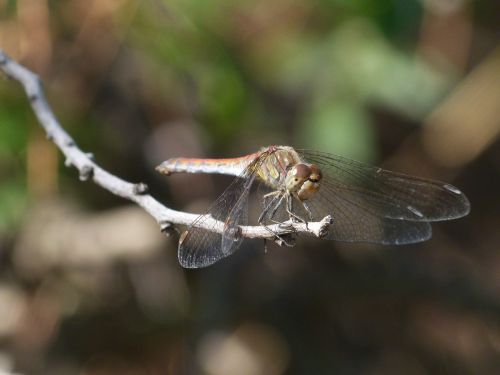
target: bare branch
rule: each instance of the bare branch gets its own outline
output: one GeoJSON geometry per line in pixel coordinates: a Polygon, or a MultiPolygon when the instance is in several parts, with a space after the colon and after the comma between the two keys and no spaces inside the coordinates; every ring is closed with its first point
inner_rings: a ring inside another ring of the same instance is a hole
{"type": "MultiPolygon", "coordinates": [[[[128,182],[108,172],[94,162],[92,154],[83,152],[71,137],[62,127],[56,118],[45,98],[41,82],[38,76],[12,59],[0,48],[0,69],[9,77],[21,83],[26,93],[37,118],[47,134],[47,138],[53,141],[66,157],[65,166],[74,166],[79,172],[81,181],[91,180],[100,186],[114,194],[136,203],[152,216],[159,224],[162,229],[166,228],[173,224],[190,225],[200,215],[173,210],[163,205],[147,193],[147,185],[143,183],[134,183],[128,182]]],[[[245,226],[241,228],[243,237],[254,238],[273,238],[274,234],[301,233],[308,233],[319,238],[325,235],[329,226],[332,222],[331,217],[327,216],[321,222],[299,223],[288,222],[270,226],[271,231],[261,226],[245,226]]],[[[218,232],[222,232],[224,226],[222,222],[217,222],[215,227],[213,221],[205,220],[202,225],[207,229],[216,227],[218,232]]]]}

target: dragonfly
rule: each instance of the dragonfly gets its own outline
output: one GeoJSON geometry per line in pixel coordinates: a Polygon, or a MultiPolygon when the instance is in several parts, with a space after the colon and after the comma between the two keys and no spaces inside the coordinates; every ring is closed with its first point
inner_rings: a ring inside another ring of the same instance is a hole
{"type": "Polygon", "coordinates": [[[236,176],[226,189],[204,214],[198,216],[180,237],[178,249],[179,263],[186,268],[199,268],[209,266],[234,253],[240,246],[243,239],[239,228],[248,224],[249,195],[253,184],[258,180],[270,191],[262,195],[263,207],[257,223],[267,228],[272,224],[288,222],[302,222],[306,224],[330,215],[334,220],[324,239],[351,242],[364,242],[388,245],[399,245],[415,243],[428,240],[432,233],[430,222],[454,219],[466,216],[470,210],[470,204],[466,196],[456,187],[447,183],[426,179],[390,171],[326,152],[296,149],[291,146],[266,146],[254,153],[240,157],[219,159],[173,158],[162,162],[156,169],[161,173],[168,175],[181,172],[190,173],[214,173],[236,176]],[[223,223],[222,231],[215,223],[223,223]]]}

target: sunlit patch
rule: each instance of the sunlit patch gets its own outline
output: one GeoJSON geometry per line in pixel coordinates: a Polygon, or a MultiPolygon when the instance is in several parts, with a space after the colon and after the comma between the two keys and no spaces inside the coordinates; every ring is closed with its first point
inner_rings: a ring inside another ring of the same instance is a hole
{"type": "Polygon", "coordinates": [[[289,360],[289,353],[284,340],[272,327],[251,323],[245,323],[232,332],[217,331],[208,334],[201,339],[197,352],[197,359],[201,368],[209,375],[257,375],[261,374],[272,375],[279,375],[285,373],[289,360]]]}

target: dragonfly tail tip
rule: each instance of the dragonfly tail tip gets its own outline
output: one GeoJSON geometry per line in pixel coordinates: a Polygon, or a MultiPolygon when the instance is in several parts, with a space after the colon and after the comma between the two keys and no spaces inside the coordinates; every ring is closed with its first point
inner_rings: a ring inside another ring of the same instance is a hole
{"type": "Polygon", "coordinates": [[[164,162],[160,164],[154,169],[160,173],[167,175],[167,176],[172,174],[171,170],[165,165],[165,162],[164,162]]]}

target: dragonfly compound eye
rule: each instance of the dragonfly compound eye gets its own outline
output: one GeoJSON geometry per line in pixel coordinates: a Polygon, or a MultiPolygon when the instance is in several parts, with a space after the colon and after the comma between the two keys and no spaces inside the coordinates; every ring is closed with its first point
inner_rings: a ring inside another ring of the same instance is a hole
{"type": "Polygon", "coordinates": [[[311,171],[309,166],[305,164],[300,163],[295,165],[287,172],[285,182],[286,189],[289,191],[297,191],[302,185],[306,181],[307,181],[310,175],[311,171]]]}
{"type": "Polygon", "coordinates": [[[295,179],[295,181],[303,181],[308,179],[311,173],[311,169],[308,165],[304,164],[296,164],[292,169],[291,171],[292,175],[295,179]]]}
{"type": "Polygon", "coordinates": [[[312,198],[316,194],[320,187],[320,182],[322,178],[322,174],[320,169],[314,164],[310,164],[307,168],[308,172],[306,179],[300,186],[297,192],[299,199],[303,201],[312,198]]]}
{"type": "Polygon", "coordinates": [[[310,173],[308,177],[309,181],[313,182],[317,182],[321,181],[322,177],[322,173],[320,169],[315,164],[311,164],[310,167],[310,173]]]}

